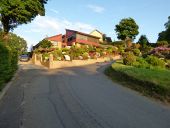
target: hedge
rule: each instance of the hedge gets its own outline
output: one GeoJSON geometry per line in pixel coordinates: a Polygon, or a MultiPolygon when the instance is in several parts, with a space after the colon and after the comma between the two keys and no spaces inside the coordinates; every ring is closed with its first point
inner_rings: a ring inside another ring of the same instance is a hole
{"type": "Polygon", "coordinates": [[[4,84],[5,83],[9,81],[12,77],[17,69],[18,58],[18,54],[16,50],[12,49],[4,44],[5,43],[0,42],[0,91],[3,88],[4,84]]]}

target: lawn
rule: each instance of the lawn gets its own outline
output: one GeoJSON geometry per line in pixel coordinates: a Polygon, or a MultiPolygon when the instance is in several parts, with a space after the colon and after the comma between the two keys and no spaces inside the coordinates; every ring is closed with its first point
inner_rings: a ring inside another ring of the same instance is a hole
{"type": "Polygon", "coordinates": [[[106,74],[112,78],[112,79],[122,83],[124,85],[141,92],[145,95],[148,95],[152,97],[158,98],[162,100],[170,102],[170,70],[154,68],[152,69],[141,68],[137,68],[132,66],[126,66],[122,64],[120,63],[122,62],[118,62],[118,63],[111,64],[113,65],[107,69],[106,70],[106,74]]]}

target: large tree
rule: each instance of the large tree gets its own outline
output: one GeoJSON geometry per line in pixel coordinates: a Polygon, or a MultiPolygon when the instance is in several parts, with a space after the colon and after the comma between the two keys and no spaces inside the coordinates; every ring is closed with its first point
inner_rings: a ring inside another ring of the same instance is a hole
{"type": "Polygon", "coordinates": [[[159,33],[158,36],[158,41],[167,41],[170,45],[170,15],[168,18],[168,22],[167,22],[163,25],[165,26],[165,30],[159,33]]]}
{"type": "Polygon", "coordinates": [[[139,33],[138,28],[139,30],[139,26],[138,26],[133,18],[124,18],[126,19],[122,19],[119,23],[119,24],[114,27],[116,27],[115,30],[117,33],[117,38],[123,40],[127,39],[128,38],[132,39],[133,41],[135,38],[139,33]]]}
{"type": "Polygon", "coordinates": [[[45,9],[44,5],[46,4],[48,0],[0,0],[0,20],[2,24],[3,28],[3,30],[5,33],[5,34],[9,33],[10,30],[12,30],[19,25],[24,24],[28,24],[26,23],[30,22],[38,15],[44,16],[45,14],[45,9]]]}

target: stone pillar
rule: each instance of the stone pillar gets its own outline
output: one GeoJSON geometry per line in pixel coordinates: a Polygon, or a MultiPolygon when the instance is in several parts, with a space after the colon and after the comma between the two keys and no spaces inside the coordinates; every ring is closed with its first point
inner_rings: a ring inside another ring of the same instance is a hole
{"type": "Polygon", "coordinates": [[[49,69],[52,69],[53,67],[53,54],[50,54],[49,59],[49,69]]]}
{"type": "Polygon", "coordinates": [[[33,54],[32,60],[33,64],[36,64],[37,59],[37,55],[35,54],[33,54]]]}
{"type": "Polygon", "coordinates": [[[42,62],[43,61],[42,54],[38,55],[40,56],[40,62],[42,62]]]}

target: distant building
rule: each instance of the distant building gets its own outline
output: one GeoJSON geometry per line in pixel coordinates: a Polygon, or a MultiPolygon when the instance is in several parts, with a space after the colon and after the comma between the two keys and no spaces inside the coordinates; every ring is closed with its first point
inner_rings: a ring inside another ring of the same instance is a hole
{"type": "Polygon", "coordinates": [[[89,34],[97,37],[99,37],[99,42],[102,43],[108,43],[112,42],[112,41],[111,37],[107,37],[106,34],[104,34],[96,29],[94,30],[89,34]]]}
{"type": "Polygon", "coordinates": [[[100,47],[99,40],[100,38],[99,37],[88,34],[73,30],[66,29],[66,36],[67,42],[67,46],[70,46],[78,44],[84,44],[98,47],[99,45],[100,47]]]}
{"type": "Polygon", "coordinates": [[[62,48],[62,43],[63,41],[62,36],[63,38],[62,34],[58,34],[60,35],[50,36],[52,37],[47,37],[46,39],[51,42],[54,48],[62,48]]]}
{"type": "MultiPolygon", "coordinates": [[[[60,48],[68,46],[77,45],[77,46],[84,45],[89,45],[97,47],[100,47],[100,42],[102,42],[104,40],[103,37],[104,34],[103,34],[96,30],[89,34],[73,30],[67,29],[66,30],[66,31],[65,35],[60,34],[58,35],[53,36],[45,38],[47,40],[51,42],[53,46],[53,48],[60,48]]],[[[35,48],[34,49],[39,47],[39,43],[33,47],[35,48]]]]}

